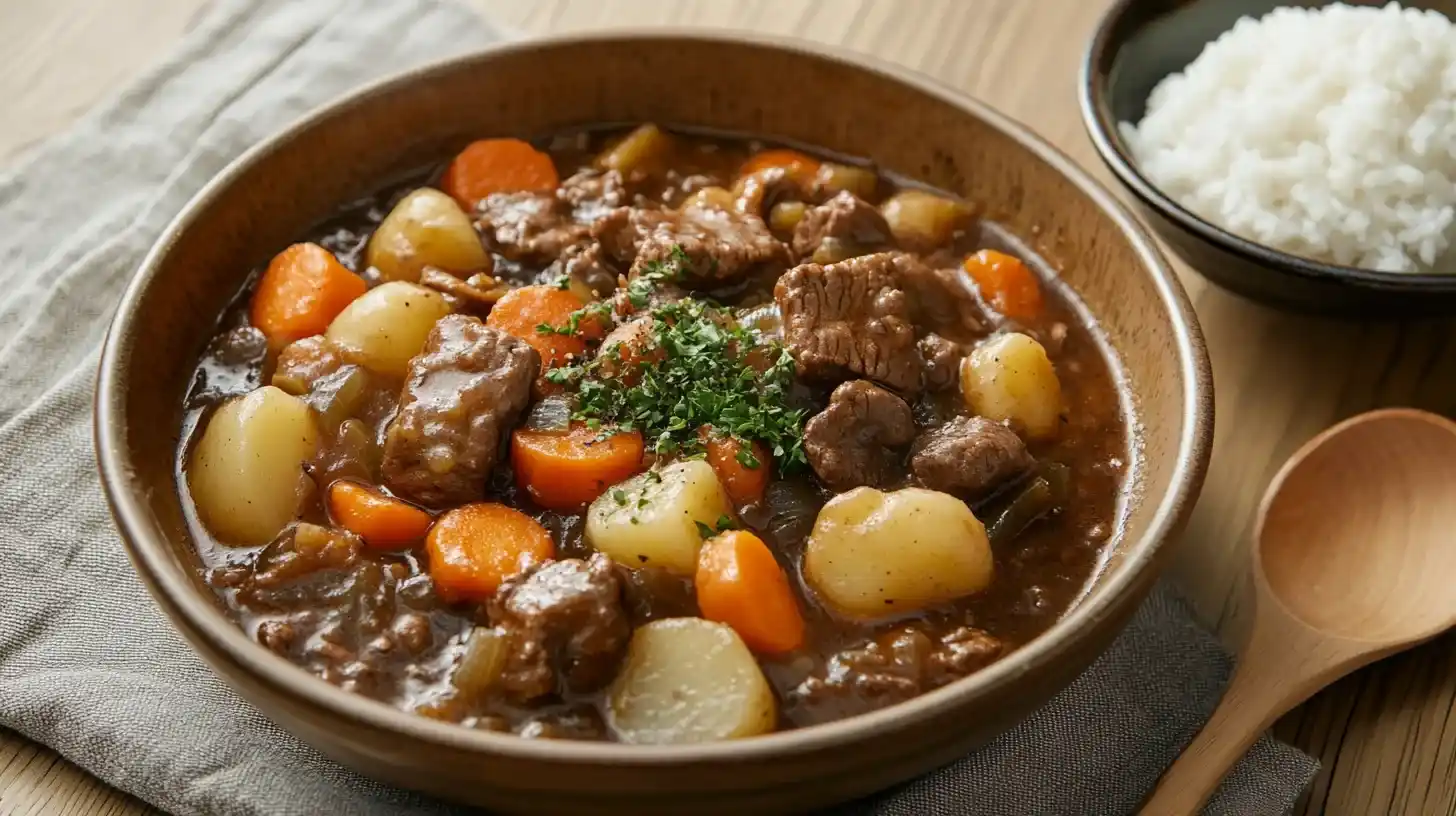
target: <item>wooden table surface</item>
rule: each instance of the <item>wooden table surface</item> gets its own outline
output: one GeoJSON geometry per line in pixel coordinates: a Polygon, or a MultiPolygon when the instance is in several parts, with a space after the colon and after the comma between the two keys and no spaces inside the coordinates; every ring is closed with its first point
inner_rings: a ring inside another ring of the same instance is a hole
{"type": "MultiPolygon", "coordinates": [[[[1215,453],[1205,489],[1172,570],[1204,619],[1232,644],[1247,621],[1247,541],[1257,500],[1279,462],[1318,430],[1343,417],[1377,406],[1409,404],[1456,413],[1456,349],[1449,324],[1365,325],[1289,317],[1242,301],[1180,269],[1207,336],[1218,390],[1215,453]]],[[[1081,129],[1075,99],[1076,71],[1085,40],[1108,0],[471,0],[482,13],[529,33],[644,25],[703,25],[788,34],[848,47],[913,67],[981,98],[1028,124],[1110,183],[1081,129]]],[[[1450,636],[1349,677],[1279,723],[1276,734],[1322,759],[1323,769],[1296,812],[1342,814],[1456,814],[1456,726],[1456,663],[1450,636]]],[[[0,5],[0,26],[9,44],[6,70],[0,73],[0,99],[8,100],[0,125],[0,162],[12,161],[27,145],[61,128],[156,57],[181,34],[206,0],[8,0],[0,5]]],[[[90,777],[50,751],[0,730],[0,814],[134,815],[154,811],[90,777]]]]}

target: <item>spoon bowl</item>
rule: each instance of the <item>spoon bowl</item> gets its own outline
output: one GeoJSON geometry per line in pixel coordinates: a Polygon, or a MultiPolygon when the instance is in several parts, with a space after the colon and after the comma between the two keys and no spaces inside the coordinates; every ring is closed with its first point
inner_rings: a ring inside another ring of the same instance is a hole
{"type": "Polygon", "coordinates": [[[1269,596],[1307,627],[1327,635],[1370,643],[1415,642],[1433,637],[1456,623],[1456,584],[1451,578],[1456,559],[1456,423],[1430,413],[1395,408],[1363,415],[1329,429],[1297,452],[1272,481],[1258,520],[1256,574],[1269,596]]]}
{"type": "Polygon", "coordinates": [[[1165,774],[1141,812],[1161,816],[1196,813],[1236,761],[1276,719],[1329,684],[1360,667],[1431,638],[1456,625],[1456,583],[1449,579],[1456,566],[1456,500],[1456,423],[1428,412],[1391,408],[1360,415],[1325,431],[1297,451],[1271,481],[1261,506],[1253,550],[1255,613],[1251,632],[1240,652],[1234,677],[1210,720],[1165,774]]]}

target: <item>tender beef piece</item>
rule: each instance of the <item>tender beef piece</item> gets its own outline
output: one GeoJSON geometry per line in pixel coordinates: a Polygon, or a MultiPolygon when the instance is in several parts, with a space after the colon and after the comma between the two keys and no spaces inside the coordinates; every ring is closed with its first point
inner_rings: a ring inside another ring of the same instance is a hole
{"type": "Polygon", "coordinates": [[[420,284],[443,293],[455,310],[481,314],[485,314],[510,288],[488,273],[478,273],[463,279],[441,269],[427,266],[421,271],[420,284]]]}
{"type": "Polygon", "coordinates": [[[576,220],[585,223],[594,222],[614,209],[629,204],[631,197],[621,174],[615,170],[604,171],[588,168],[579,171],[562,182],[556,193],[556,197],[569,208],[576,220]]]}
{"type": "Polygon", "coordinates": [[[346,531],[308,523],[297,523],[258,553],[250,573],[235,588],[234,601],[242,608],[272,618],[260,624],[255,635],[261,643],[299,663],[326,680],[348,690],[372,695],[380,692],[390,680],[390,666],[398,649],[396,589],[408,570],[401,564],[385,564],[363,556],[361,539],[346,531]]]}
{"type": "Polygon", "coordinates": [[[911,473],[920,484],[928,488],[972,498],[984,496],[1029,472],[1035,463],[1021,439],[1007,426],[982,417],[959,416],[915,439],[910,459],[911,473]]]}
{"type": "Polygon", "coordinates": [[[832,489],[841,491],[861,486],[883,487],[893,479],[903,459],[904,449],[915,437],[916,427],[911,409],[900,397],[867,381],[857,380],[842,384],[833,391],[828,406],[808,421],[804,428],[804,449],[811,466],[822,482],[832,489]]]}
{"type": "Polygon", "coordinates": [[[788,263],[788,249],[772,235],[762,219],[754,215],[708,208],[690,207],[680,211],[633,208],[623,208],[613,211],[595,224],[593,230],[607,255],[624,265],[630,264],[629,277],[637,277],[649,264],[676,261],[680,249],[685,268],[681,269],[684,285],[719,285],[737,281],[756,273],[775,273],[788,263]]]}
{"type": "Polygon", "coordinates": [[[903,393],[915,393],[920,389],[923,363],[918,352],[909,299],[897,280],[906,270],[920,265],[910,256],[897,253],[882,253],[854,258],[831,265],[804,264],[783,275],[776,284],[774,295],[782,317],[786,345],[794,358],[799,376],[806,380],[831,383],[859,377],[876,380],[903,393]]]}
{"type": "Polygon", "coordinates": [[[964,340],[985,335],[991,323],[966,273],[958,266],[951,268],[939,268],[918,261],[904,264],[899,278],[902,288],[909,294],[915,322],[919,325],[933,327],[940,331],[951,333],[964,340]]]}
{"type": "Polygon", "coordinates": [[[488,474],[496,462],[501,442],[526,408],[532,384],[540,368],[540,355],[522,340],[490,328],[474,317],[450,314],[436,322],[421,353],[411,361],[396,417],[387,430],[381,471],[385,484],[399,495],[432,507],[464,503],[482,496],[488,474]]]}
{"type": "Polygon", "coordinates": [[[961,362],[968,353],[965,347],[934,333],[930,333],[918,341],[918,347],[924,361],[924,379],[927,390],[934,391],[950,390],[956,387],[959,379],[959,371],[961,362]]]}
{"type": "Polygon", "coordinates": [[[856,256],[893,248],[893,239],[888,225],[878,209],[845,190],[837,194],[824,203],[808,210],[796,228],[792,241],[793,255],[801,261],[811,260],[817,263],[832,263],[856,256]]]}
{"type": "Polygon", "coordinates": [[[623,588],[624,604],[629,613],[632,624],[638,626],[659,619],[676,617],[699,617],[700,613],[691,579],[677,575],[659,567],[649,566],[630,568],[618,565],[617,569],[623,588]]]}
{"type": "Polygon", "coordinates": [[[572,207],[553,193],[494,193],[478,203],[476,227],[483,235],[487,246],[510,260],[527,263],[546,264],[556,260],[568,247],[587,242],[591,228],[574,220],[572,207]]]}
{"type": "Polygon", "coordinates": [[[994,661],[1003,652],[1003,644],[991,634],[968,627],[961,627],[937,637],[917,627],[907,627],[884,634],[862,646],[838,652],[827,661],[822,671],[806,679],[788,695],[792,703],[803,708],[822,710],[814,719],[828,719],[880,708],[903,701],[966,676],[994,661]]]}
{"type": "Polygon", "coordinates": [[[611,294],[617,290],[618,274],[607,260],[598,244],[589,243],[570,247],[548,268],[543,276],[548,280],[554,281],[565,275],[574,283],[581,285],[601,298],[611,294]]]}
{"type": "Polygon", "coordinates": [[[321,334],[299,340],[289,344],[280,351],[271,384],[291,394],[298,395],[308,393],[316,382],[338,371],[345,363],[337,348],[321,334]]]}
{"type": "Polygon", "coordinates": [[[632,631],[622,597],[622,586],[612,562],[599,552],[587,560],[567,559],[536,566],[504,583],[488,606],[489,621],[508,637],[511,647],[499,681],[501,690],[512,699],[525,701],[562,691],[585,693],[599,689],[613,678],[632,631]]]}

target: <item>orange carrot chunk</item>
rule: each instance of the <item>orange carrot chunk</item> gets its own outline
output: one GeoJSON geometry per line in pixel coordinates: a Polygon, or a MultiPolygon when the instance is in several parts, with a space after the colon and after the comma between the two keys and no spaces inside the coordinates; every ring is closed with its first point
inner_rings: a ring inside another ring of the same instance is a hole
{"type": "Polygon", "coordinates": [[[643,469],[644,438],[640,432],[620,433],[602,438],[602,432],[577,422],[567,432],[516,430],[512,437],[512,462],[518,485],[538,504],[549,509],[566,511],[577,510],[594,500],[609,488],[643,469]]]}
{"type": "Polygon", "coordinates": [[[554,557],[555,545],[548,531],[534,519],[514,509],[496,503],[472,503],[454,509],[441,516],[430,529],[426,541],[429,572],[439,595],[448,602],[488,600],[503,582],[531,566],[554,557]]]}
{"type": "Polygon", "coordinates": [[[328,491],[329,512],[335,522],[362,537],[366,546],[374,549],[391,550],[411,547],[424,540],[433,520],[428,513],[406,502],[386,496],[365,486],[350,481],[335,481],[328,491]]]}
{"type": "Polygon", "coordinates": [[[701,549],[694,581],[699,607],[703,617],[732,627],[752,650],[766,654],[777,655],[791,652],[801,647],[804,641],[804,621],[786,575],[765,543],[751,532],[735,530],[723,533],[706,542],[701,549]]]}
{"type": "Polygon", "coordinates": [[[730,436],[719,436],[707,425],[699,430],[699,436],[705,447],[707,460],[713,468],[729,497],[737,507],[755,504],[762,500],[768,484],[772,468],[772,456],[763,444],[755,442],[748,445],[730,436]]]}
{"type": "Polygon", "coordinates": [[[458,154],[444,173],[441,187],[468,212],[472,212],[479,201],[494,193],[509,192],[550,192],[559,185],[558,173],[550,156],[536,149],[526,142],[512,138],[476,140],[458,154]]]}
{"type": "Polygon", "coordinates": [[[984,300],[999,313],[1014,320],[1029,321],[1036,319],[1041,313],[1043,306],[1041,287],[1036,275],[1019,259],[987,248],[968,256],[963,263],[964,268],[976,283],[984,300]]]}
{"type": "Polygon", "coordinates": [[[323,333],[335,317],[355,299],[365,293],[367,286],[363,280],[343,266],[332,253],[317,244],[303,243],[290,246],[274,257],[260,280],[252,300],[250,318],[252,325],[261,331],[275,350],[296,340],[323,333]]]}
{"type": "Polygon", "coordinates": [[[766,169],[777,168],[783,169],[788,177],[800,185],[806,185],[813,181],[821,165],[820,161],[799,151],[782,148],[775,148],[758,152],[749,158],[740,169],[740,175],[749,175],[766,169]]]}
{"type": "Polygon", "coordinates": [[[587,339],[600,339],[604,332],[603,323],[597,319],[578,320],[576,331],[570,334],[563,334],[556,330],[569,328],[573,314],[588,304],[571,291],[548,285],[536,285],[519,288],[504,295],[493,307],[485,322],[488,326],[520,338],[537,349],[542,359],[542,372],[581,357],[587,349],[587,339]]]}

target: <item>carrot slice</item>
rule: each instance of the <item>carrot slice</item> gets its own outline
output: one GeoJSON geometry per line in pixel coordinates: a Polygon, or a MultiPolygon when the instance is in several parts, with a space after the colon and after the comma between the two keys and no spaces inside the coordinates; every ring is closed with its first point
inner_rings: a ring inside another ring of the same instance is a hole
{"type": "Polygon", "coordinates": [[[441,516],[430,529],[426,542],[429,572],[440,596],[448,601],[483,601],[492,596],[504,581],[520,573],[532,565],[555,557],[555,545],[548,531],[534,519],[514,509],[496,503],[472,503],[454,509],[441,516]]]}
{"type": "Polygon", "coordinates": [[[365,486],[350,481],[335,481],[328,491],[328,504],[331,517],[343,527],[361,536],[369,548],[389,550],[411,547],[424,539],[433,521],[428,513],[406,502],[386,496],[365,486]]]}
{"type": "Polygon", "coordinates": [[[512,436],[512,462],[518,485],[540,506],[556,510],[576,510],[594,500],[609,488],[643,469],[644,438],[640,432],[620,433],[601,438],[601,433],[577,422],[565,433],[517,429],[512,436]]]}
{"type": "Polygon", "coordinates": [[[1019,259],[987,248],[968,256],[963,263],[963,267],[976,283],[984,300],[1002,315],[1020,321],[1030,321],[1038,318],[1044,308],[1041,287],[1035,274],[1019,259]]]}
{"type": "Polygon", "coordinates": [[[745,447],[744,443],[730,436],[720,436],[714,433],[710,427],[705,426],[699,430],[699,436],[705,447],[707,460],[718,476],[730,498],[739,507],[754,504],[762,500],[768,484],[772,468],[772,458],[766,447],[757,441],[745,447]]]}
{"type": "Polygon", "coordinates": [[[587,305],[578,294],[549,285],[535,285],[516,289],[504,295],[493,307],[485,322],[488,326],[520,338],[537,349],[542,358],[542,372],[583,356],[587,348],[587,340],[601,338],[604,332],[603,321],[591,318],[579,320],[575,333],[563,334],[556,330],[569,327],[573,314],[587,305]]]}
{"type": "Polygon", "coordinates": [[[749,158],[740,169],[740,175],[748,175],[771,168],[782,168],[789,178],[802,185],[806,185],[813,181],[821,165],[821,161],[801,152],[784,148],[775,148],[758,152],[749,158]]]}
{"type": "Polygon", "coordinates": [[[323,333],[335,317],[356,298],[364,294],[368,288],[363,279],[348,270],[329,251],[313,242],[291,245],[274,257],[260,280],[252,300],[250,318],[252,325],[261,330],[274,350],[296,340],[323,333]]]}
{"type": "Polygon", "coordinates": [[[457,200],[470,213],[479,201],[494,193],[505,192],[550,192],[559,185],[559,177],[551,157],[519,139],[501,138],[475,141],[460,152],[445,171],[441,185],[443,190],[457,200]]]}
{"type": "Polygon", "coordinates": [[[804,643],[804,621],[786,575],[765,543],[751,532],[736,530],[723,533],[706,542],[701,549],[694,581],[699,607],[703,617],[732,627],[750,648],[761,653],[778,655],[794,651],[804,643]]]}

